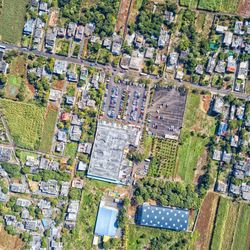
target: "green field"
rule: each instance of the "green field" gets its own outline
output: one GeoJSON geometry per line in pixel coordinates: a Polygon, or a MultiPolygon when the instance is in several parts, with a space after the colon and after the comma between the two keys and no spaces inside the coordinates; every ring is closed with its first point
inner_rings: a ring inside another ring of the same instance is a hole
{"type": "Polygon", "coordinates": [[[169,139],[161,139],[155,138],[153,141],[153,150],[152,148],[153,159],[151,162],[149,173],[150,176],[154,176],[157,177],[161,176],[169,178],[169,177],[174,176],[175,172],[176,162],[176,156],[178,145],[178,141],[169,139]]]}
{"type": "Polygon", "coordinates": [[[130,250],[157,249],[189,249],[186,247],[190,244],[191,234],[187,233],[180,232],[176,232],[154,228],[140,226],[134,225],[129,225],[128,230],[128,248],[126,248],[130,250]]]}
{"type": "Polygon", "coordinates": [[[178,175],[187,183],[193,183],[194,173],[199,159],[202,155],[205,149],[205,145],[206,145],[208,141],[208,137],[213,135],[215,131],[215,120],[213,117],[209,117],[206,112],[201,109],[201,96],[198,94],[189,93],[187,97],[186,105],[186,109],[184,117],[183,127],[181,133],[181,142],[178,149],[177,159],[177,163],[178,175]]]}
{"type": "Polygon", "coordinates": [[[248,249],[249,246],[247,245],[248,239],[248,233],[250,229],[250,206],[247,204],[237,202],[233,202],[229,199],[221,197],[219,203],[217,210],[212,236],[211,243],[211,249],[220,250],[243,250],[248,249]]]}
{"type": "Polygon", "coordinates": [[[214,228],[211,246],[211,249],[222,249],[222,241],[224,234],[226,222],[226,220],[228,216],[229,206],[230,206],[229,201],[228,199],[220,197],[219,206],[217,212],[215,224],[215,228],[214,228]]]}
{"type": "Polygon", "coordinates": [[[50,152],[51,147],[54,134],[55,126],[57,120],[57,116],[58,112],[57,111],[53,109],[49,109],[47,115],[45,119],[45,124],[42,135],[39,150],[46,153],[50,152]]]}
{"type": "Polygon", "coordinates": [[[64,155],[69,157],[71,158],[75,158],[76,152],[77,152],[78,144],[74,142],[69,142],[71,143],[67,143],[65,148],[64,155]]]}
{"type": "Polygon", "coordinates": [[[9,127],[11,135],[13,138],[17,146],[30,149],[37,149],[39,146],[44,124],[44,120],[45,108],[39,107],[31,104],[16,102],[9,100],[4,99],[0,99],[0,112],[3,113],[9,127]]]}
{"type": "Polygon", "coordinates": [[[108,183],[86,179],[84,181],[84,189],[82,193],[81,206],[79,210],[78,218],[77,220],[77,224],[71,235],[67,230],[63,236],[64,241],[64,249],[68,250],[77,249],[82,249],[89,250],[93,249],[92,244],[94,233],[94,229],[99,203],[104,192],[108,189],[113,189],[114,185],[108,183]]]}
{"type": "Polygon", "coordinates": [[[0,19],[0,34],[1,40],[9,43],[18,44],[20,43],[22,34],[22,30],[24,25],[26,10],[26,6],[29,1],[27,0],[6,0],[2,1],[3,2],[3,6],[1,10],[0,19]]]}
{"type": "Polygon", "coordinates": [[[185,6],[191,8],[196,8],[198,4],[198,0],[180,0],[180,4],[181,6],[185,6]]]}
{"type": "Polygon", "coordinates": [[[198,7],[201,9],[209,10],[214,11],[218,11],[232,13],[236,13],[238,5],[240,1],[241,0],[200,0],[199,3],[198,7]]]}

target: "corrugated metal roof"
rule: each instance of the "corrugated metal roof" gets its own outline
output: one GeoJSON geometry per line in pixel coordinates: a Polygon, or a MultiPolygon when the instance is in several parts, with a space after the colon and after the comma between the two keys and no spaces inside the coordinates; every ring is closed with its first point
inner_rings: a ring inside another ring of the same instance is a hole
{"type": "Polygon", "coordinates": [[[139,209],[138,218],[138,223],[141,225],[161,228],[175,230],[180,231],[187,230],[188,226],[188,224],[189,210],[174,208],[167,207],[153,206],[143,204],[139,209]]]}

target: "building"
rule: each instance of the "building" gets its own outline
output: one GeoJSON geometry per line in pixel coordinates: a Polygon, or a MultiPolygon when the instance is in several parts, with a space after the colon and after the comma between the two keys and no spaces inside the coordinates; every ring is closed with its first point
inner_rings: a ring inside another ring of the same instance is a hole
{"type": "Polygon", "coordinates": [[[158,41],[158,47],[161,48],[165,47],[169,42],[170,38],[170,36],[168,32],[163,29],[161,29],[160,35],[158,41]]]}
{"type": "Polygon", "coordinates": [[[187,209],[181,209],[173,207],[166,207],[156,206],[145,204],[144,204],[138,208],[136,219],[137,224],[144,226],[153,227],[178,231],[186,231],[188,230],[188,226],[189,212],[187,209]]]}
{"type": "Polygon", "coordinates": [[[56,74],[60,75],[66,73],[67,67],[67,63],[66,61],[56,60],[54,66],[54,71],[53,69],[54,74],[56,74]]]}
{"type": "Polygon", "coordinates": [[[62,27],[58,27],[57,32],[57,36],[61,38],[64,38],[66,34],[66,29],[62,27]]]}
{"type": "Polygon", "coordinates": [[[117,220],[118,214],[118,210],[116,207],[108,206],[106,205],[104,201],[101,201],[99,207],[96,224],[95,227],[95,234],[99,236],[104,236],[115,237],[118,227],[117,220]]]}
{"type": "Polygon", "coordinates": [[[228,28],[227,26],[217,25],[216,28],[216,32],[220,34],[222,34],[229,29],[228,28]]]}
{"type": "Polygon", "coordinates": [[[55,102],[57,102],[61,97],[61,92],[62,91],[58,90],[51,89],[50,91],[49,100],[55,102]]]}
{"type": "Polygon", "coordinates": [[[53,51],[54,48],[57,35],[57,29],[55,28],[49,28],[46,33],[45,44],[45,48],[50,51],[53,51]]]}
{"type": "Polygon", "coordinates": [[[226,71],[229,73],[234,73],[236,70],[237,65],[236,64],[236,60],[232,57],[234,56],[229,56],[228,58],[226,71]]]}
{"type": "Polygon", "coordinates": [[[87,36],[91,36],[95,29],[95,24],[93,23],[87,23],[84,30],[84,34],[87,36]]]}
{"type": "Polygon", "coordinates": [[[165,11],[165,21],[166,19],[167,23],[169,23],[169,24],[173,22],[175,17],[174,13],[170,11],[165,11]]]}
{"type": "Polygon", "coordinates": [[[233,37],[233,33],[228,31],[227,30],[224,34],[223,44],[226,46],[230,46],[232,42],[233,37]]]}
{"type": "Polygon", "coordinates": [[[11,159],[11,153],[12,155],[11,149],[3,147],[0,147],[0,162],[9,162],[11,159]]]}
{"type": "Polygon", "coordinates": [[[0,61],[0,73],[6,74],[8,69],[9,64],[4,61],[0,61]]]}
{"type": "Polygon", "coordinates": [[[69,37],[73,37],[75,35],[76,27],[77,29],[77,24],[72,22],[71,21],[68,25],[67,32],[67,36],[69,37]]]}
{"type": "Polygon", "coordinates": [[[216,62],[215,58],[211,57],[210,57],[207,65],[206,72],[210,74],[212,73],[215,67],[216,63],[216,62]]]}
{"type": "Polygon", "coordinates": [[[27,20],[24,26],[23,33],[23,34],[28,35],[32,34],[34,30],[35,26],[35,19],[31,19],[27,20]]]}
{"type": "Polygon", "coordinates": [[[79,25],[76,30],[75,36],[75,40],[80,41],[83,39],[84,31],[84,26],[80,25],[79,25]]]}
{"type": "Polygon", "coordinates": [[[99,121],[98,123],[96,135],[95,140],[92,151],[91,158],[88,170],[87,177],[99,180],[101,180],[118,184],[122,184],[126,185],[132,182],[130,175],[131,175],[131,166],[130,162],[126,158],[126,153],[130,144],[136,147],[138,146],[139,136],[138,129],[134,127],[130,126],[121,125],[116,123],[108,123],[104,121],[99,121]]]}
{"type": "Polygon", "coordinates": [[[248,61],[243,61],[245,62],[240,62],[239,68],[238,70],[237,79],[244,80],[246,79],[248,71],[248,61]]]}
{"type": "Polygon", "coordinates": [[[50,195],[57,196],[59,193],[59,189],[58,182],[55,180],[50,180],[47,182],[44,181],[40,182],[39,187],[42,193],[48,194],[50,195]]]}

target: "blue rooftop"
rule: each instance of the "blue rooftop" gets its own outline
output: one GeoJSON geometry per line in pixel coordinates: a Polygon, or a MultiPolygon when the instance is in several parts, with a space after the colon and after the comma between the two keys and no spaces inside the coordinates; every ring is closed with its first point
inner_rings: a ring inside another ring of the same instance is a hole
{"type": "Polygon", "coordinates": [[[220,136],[227,131],[228,125],[226,123],[222,122],[221,122],[218,129],[217,134],[219,136],[220,136]]]}
{"type": "Polygon", "coordinates": [[[139,225],[147,226],[173,230],[180,231],[186,231],[188,227],[188,223],[189,211],[185,209],[181,209],[172,207],[165,207],[146,205],[145,204],[139,207],[137,221],[139,225]]]}
{"type": "Polygon", "coordinates": [[[95,234],[96,234],[100,236],[107,236],[114,237],[116,234],[117,228],[117,223],[118,209],[111,207],[104,206],[104,202],[101,202],[99,208],[96,225],[95,228],[95,234]]]}

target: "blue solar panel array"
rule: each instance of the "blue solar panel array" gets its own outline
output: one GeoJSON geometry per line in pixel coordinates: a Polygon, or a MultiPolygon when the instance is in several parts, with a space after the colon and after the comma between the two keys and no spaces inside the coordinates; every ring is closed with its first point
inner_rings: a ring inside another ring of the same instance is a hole
{"type": "Polygon", "coordinates": [[[105,207],[101,206],[102,204],[100,206],[99,208],[97,220],[95,228],[95,234],[99,235],[100,236],[108,236],[113,237],[116,235],[117,227],[117,222],[118,210],[114,208],[110,207],[105,207]]]}
{"type": "Polygon", "coordinates": [[[137,220],[138,220],[139,225],[168,229],[179,231],[183,231],[187,230],[188,226],[188,222],[189,212],[188,210],[175,208],[165,207],[155,206],[145,205],[145,204],[139,207],[139,208],[137,220]]]}

